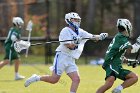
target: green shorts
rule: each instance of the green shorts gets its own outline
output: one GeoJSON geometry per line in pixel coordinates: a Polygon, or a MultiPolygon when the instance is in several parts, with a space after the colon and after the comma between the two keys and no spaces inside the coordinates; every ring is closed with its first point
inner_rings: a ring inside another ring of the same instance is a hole
{"type": "Polygon", "coordinates": [[[125,77],[132,71],[124,69],[123,70],[122,66],[117,66],[111,65],[104,68],[104,69],[106,72],[106,76],[105,81],[108,77],[113,76],[116,78],[114,79],[118,78],[122,80],[126,80],[126,78],[125,77]]]}
{"type": "Polygon", "coordinates": [[[20,56],[19,55],[14,49],[6,48],[5,46],[5,55],[4,59],[9,59],[10,63],[12,60],[19,59],[20,56]]]}

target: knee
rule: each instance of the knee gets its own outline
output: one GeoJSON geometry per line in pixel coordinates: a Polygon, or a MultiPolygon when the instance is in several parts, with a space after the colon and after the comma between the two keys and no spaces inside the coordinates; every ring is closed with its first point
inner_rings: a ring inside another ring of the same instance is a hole
{"type": "Polygon", "coordinates": [[[74,77],[72,80],[72,82],[79,83],[80,83],[80,77],[74,77]]]}
{"type": "Polygon", "coordinates": [[[4,65],[10,64],[8,63],[10,62],[6,60],[5,62],[4,60],[4,65]]]}
{"type": "Polygon", "coordinates": [[[138,75],[136,73],[133,77],[134,81],[137,82],[138,80],[138,75]]]}
{"type": "Polygon", "coordinates": [[[135,84],[138,80],[138,75],[134,73],[130,73],[130,75],[126,78],[128,79],[132,79],[135,84]]]}

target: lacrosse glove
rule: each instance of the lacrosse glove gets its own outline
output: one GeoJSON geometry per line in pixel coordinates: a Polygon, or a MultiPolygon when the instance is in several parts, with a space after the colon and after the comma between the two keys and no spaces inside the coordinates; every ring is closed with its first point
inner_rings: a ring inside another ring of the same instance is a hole
{"type": "Polygon", "coordinates": [[[139,63],[139,61],[134,59],[127,59],[127,64],[128,66],[132,66],[134,69],[139,63]]]}
{"type": "Polygon", "coordinates": [[[102,33],[98,36],[100,36],[99,39],[100,40],[104,40],[107,36],[108,38],[108,33],[102,33]]]}

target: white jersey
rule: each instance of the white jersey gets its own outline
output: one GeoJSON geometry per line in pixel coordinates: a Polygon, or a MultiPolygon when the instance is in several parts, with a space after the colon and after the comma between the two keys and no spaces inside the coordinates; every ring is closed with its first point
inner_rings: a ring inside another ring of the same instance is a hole
{"type": "MultiPolygon", "coordinates": [[[[62,29],[59,36],[59,41],[69,40],[73,40],[74,36],[75,37],[90,38],[94,36],[93,35],[87,32],[80,28],[78,30],[78,34],[71,29],[72,28],[66,27],[62,29]]],[[[80,59],[79,58],[83,50],[84,46],[84,44],[85,44],[87,40],[83,40],[78,44],[78,48],[74,50],[72,50],[66,47],[65,44],[71,43],[75,43],[73,41],[61,42],[60,41],[60,45],[57,47],[56,51],[61,51],[63,53],[76,59],[80,59]]]]}

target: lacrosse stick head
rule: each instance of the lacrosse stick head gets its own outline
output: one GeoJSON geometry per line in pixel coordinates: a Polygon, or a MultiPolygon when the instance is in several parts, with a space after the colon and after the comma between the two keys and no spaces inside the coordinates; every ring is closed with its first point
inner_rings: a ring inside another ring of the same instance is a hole
{"type": "Polygon", "coordinates": [[[17,42],[15,43],[14,44],[14,48],[16,52],[21,52],[21,48],[19,46],[17,42]]]}
{"type": "Polygon", "coordinates": [[[32,31],[32,28],[33,24],[31,20],[30,20],[27,25],[26,30],[30,32],[32,31]]]}
{"type": "Polygon", "coordinates": [[[22,51],[20,50],[27,49],[30,47],[30,42],[21,40],[19,41],[18,41],[14,43],[14,47],[15,51],[20,52],[22,51]]]}

